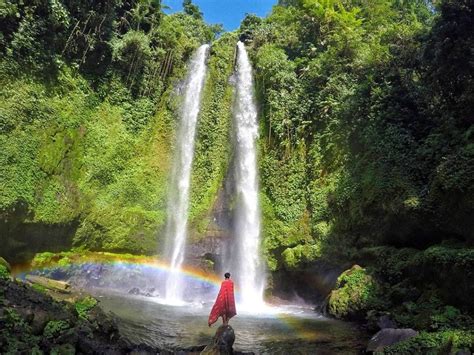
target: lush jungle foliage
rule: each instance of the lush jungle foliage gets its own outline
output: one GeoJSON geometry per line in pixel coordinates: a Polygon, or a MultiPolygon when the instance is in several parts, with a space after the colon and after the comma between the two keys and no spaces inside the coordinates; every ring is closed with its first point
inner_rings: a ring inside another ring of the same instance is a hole
{"type": "MultiPolygon", "coordinates": [[[[32,2],[6,1],[0,7],[1,34],[0,145],[0,228],[4,252],[12,254],[44,242],[54,249],[57,240],[48,240],[48,235],[56,234],[69,241],[58,245],[71,245],[93,249],[156,253],[156,237],[165,222],[166,185],[173,142],[173,135],[179,103],[174,92],[185,73],[185,63],[199,45],[214,39],[220,26],[206,26],[196,6],[188,2],[183,13],[164,15],[158,0],[83,2],[85,1],[54,1],[32,2]]],[[[229,90],[222,85],[222,78],[214,80],[214,72],[228,76],[231,69],[233,52],[228,54],[236,39],[224,35],[214,46],[207,92],[203,125],[221,125],[203,138],[198,147],[210,155],[199,160],[202,176],[195,179],[199,187],[195,192],[198,198],[210,205],[210,194],[218,188],[217,178],[222,176],[223,159],[215,152],[225,148],[225,124],[228,114],[220,121],[215,114],[220,114],[220,100],[229,100],[229,90]]],[[[205,207],[197,206],[195,215],[202,215],[205,207]]]]}
{"type": "Polygon", "coordinates": [[[474,159],[473,131],[474,111],[472,46],[474,42],[472,22],[473,1],[444,1],[436,9],[421,1],[328,1],[304,0],[285,2],[263,20],[250,16],[242,23],[242,37],[250,43],[255,64],[263,127],[261,170],[263,192],[268,200],[265,209],[267,250],[277,250],[270,265],[274,268],[294,266],[292,255],[299,254],[302,261],[318,257],[335,245],[350,255],[352,248],[383,244],[421,248],[449,239],[472,243],[474,239],[473,199],[474,159]],[[278,259],[280,245],[289,248],[278,259]]]}
{"type": "Polygon", "coordinates": [[[320,261],[349,266],[356,262],[365,268],[341,274],[328,309],[342,318],[364,317],[371,321],[388,310],[399,325],[428,330],[403,348],[426,349],[438,340],[462,346],[472,338],[471,296],[474,292],[474,109],[474,1],[468,0],[281,0],[265,20],[248,14],[238,31],[217,37],[221,26],[205,25],[199,7],[185,0],[183,13],[165,15],[158,0],[100,1],[56,0],[28,2],[9,0],[0,4],[0,233],[2,248],[12,254],[30,248],[38,251],[46,238],[51,249],[69,247],[143,254],[156,254],[156,239],[165,224],[166,190],[176,120],[180,104],[176,91],[186,72],[185,63],[199,45],[213,40],[197,133],[190,212],[191,235],[197,240],[213,227],[212,209],[229,173],[232,88],[229,80],[233,70],[234,47],[238,37],[247,44],[254,66],[261,127],[259,150],[261,198],[263,221],[263,248],[269,271],[288,273],[305,270],[320,261]]]}
{"type": "MultiPolygon", "coordinates": [[[[474,258],[474,63],[474,2],[469,0],[447,0],[434,3],[423,1],[401,1],[289,0],[280,2],[266,20],[250,15],[241,23],[240,36],[250,47],[254,64],[262,127],[260,160],[264,235],[264,248],[270,269],[289,273],[312,268],[313,262],[358,263],[368,268],[344,273],[339,278],[328,302],[328,312],[338,317],[375,319],[386,311],[400,325],[433,331],[459,328],[469,331],[459,344],[472,343],[472,303],[469,296],[474,292],[474,276],[471,272],[474,258]]],[[[432,337],[422,335],[420,342],[414,341],[412,351],[429,350],[428,339],[446,342],[448,332],[432,337]]]]}

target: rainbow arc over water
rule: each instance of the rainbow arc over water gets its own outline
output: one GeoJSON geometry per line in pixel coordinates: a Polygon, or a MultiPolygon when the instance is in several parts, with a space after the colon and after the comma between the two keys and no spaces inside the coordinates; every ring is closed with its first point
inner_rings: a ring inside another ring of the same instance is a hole
{"type": "MultiPolygon", "coordinates": [[[[118,254],[103,252],[96,252],[78,253],[64,252],[56,254],[41,254],[29,264],[17,265],[13,267],[13,274],[19,274],[36,270],[48,269],[60,267],[66,267],[74,265],[89,264],[102,264],[106,265],[146,267],[152,268],[161,271],[167,272],[171,270],[170,264],[160,260],[157,256],[136,256],[128,254],[118,254]]],[[[215,286],[219,286],[223,279],[214,273],[204,269],[190,266],[184,266],[181,271],[182,275],[192,279],[210,284],[215,286]]]]}
{"type": "MultiPolygon", "coordinates": [[[[31,272],[55,268],[66,268],[71,266],[88,264],[101,265],[111,265],[119,268],[123,267],[142,268],[150,268],[160,272],[169,272],[171,269],[170,265],[166,262],[159,260],[157,256],[138,256],[127,254],[116,254],[104,252],[89,252],[85,253],[64,252],[56,254],[48,253],[49,257],[42,257],[34,259],[32,263],[25,265],[19,265],[13,266],[12,274],[19,275],[31,272]]],[[[279,307],[274,307],[268,305],[269,314],[267,316],[278,319],[291,332],[296,333],[298,338],[306,340],[313,340],[320,339],[322,334],[306,327],[299,317],[279,310],[279,307]]],[[[216,274],[204,269],[193,267],[188,265],[183,267],[181,271],[184,276],[192,280],[206,283],[218,288],[222,281],[222,277],[216,274]]],[[[236,287],[237,296],[239,292],[236,287]]]]}

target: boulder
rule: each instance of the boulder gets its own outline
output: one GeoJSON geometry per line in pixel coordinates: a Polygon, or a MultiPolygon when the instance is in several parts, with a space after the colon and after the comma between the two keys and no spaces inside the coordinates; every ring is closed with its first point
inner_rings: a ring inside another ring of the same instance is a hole
{"type": "Polygon", "coordinates": [[[229,355],[233,354],[233,346],[235,339],[235,335],[234,331],[232,327],[228,325],[221,325],[217,330],[215,334],[211,343],[205,347],[203,351],[199,354],[204,355],[229,355]]]}
{"type": "Polygon", "coordinates": [[[160,295],[158,291],[154,288],[148,288],[144,294],[144,296],[149,297],[159,297],[160,295]]]}
{"type": "Polygon", "coordinates": [[[51,316],[49,315],[47,311],[37,308],[34,313],[34,317],[31,323],[31,328],[33,336],[34,335],[38,335],[42,334],[45,327],[47,323],[51,320],[51,316]]]}
{"type": "Polygon", "coordinates": [[[363,268],[358,265],[354,265],[350,269],[345,271],[338,277],[335,288],[328,297],[327,302],[327,310],[329,314],[337,318],[353,320],[362,319],[365,317],[366,313],[371,307],[372,303],[376,300],[379,287],[375,279],[363,268]]]}
{"type": "Polygon", "coordinates": [[[397,343],[418,335],[418,332],[414,330],[409,328],[405,329],[397,329],[387,328],[379,331],[371,338],[367,347],[367,352],[377,352],[381,351],[386,347],[397,343]]]}
{"type": "Polygon", "coordinates": [[[134,287],[128,291],[129,294],[134,295],[140,295],[141,293],[139,288],[138,287],[134,287]]]}

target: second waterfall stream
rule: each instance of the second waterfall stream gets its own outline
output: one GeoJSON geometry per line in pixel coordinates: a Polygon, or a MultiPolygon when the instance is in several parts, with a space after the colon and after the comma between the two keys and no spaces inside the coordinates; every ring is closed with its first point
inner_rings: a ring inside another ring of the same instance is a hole
{"type": "Polygon", "coordinates": [[[244,44],[239,41],[237,45],[236,78],[236,89],[234,107],[234,174],[236,201],[234,213],[234,234],[236,250],[231,251],[232,259],[232,272],[235,276],[237,286],[240,291],[240,302],[243,307],[249,310],[258,310],[263,304],[263,295],[265,275],[260,253],[260,238],[261,218],[258,195],[258,177],[256,147],[258,135],[257,109],[254,94],[254,89],[252,69],[244,44]]]}
{"type": "Polygon", "coordinates": [[[193,56],[190,62],[183,93],[184,99],[182,106],[176,140],[176,144],[172,170],[171,183],[168,195],[168,205],[166,231],[166,254],[170,259],[170,272],[166,281],[165,300],[170,303],[180,303],[183,299],[183,290],[181,269],[184,257],[187,236],[188,212],[191,170],[194,152],[196,124],[200,109],[201,98],[207,70],[206,62],[209,49],[209,45],[205,44],[200,47],[193,56]]]}

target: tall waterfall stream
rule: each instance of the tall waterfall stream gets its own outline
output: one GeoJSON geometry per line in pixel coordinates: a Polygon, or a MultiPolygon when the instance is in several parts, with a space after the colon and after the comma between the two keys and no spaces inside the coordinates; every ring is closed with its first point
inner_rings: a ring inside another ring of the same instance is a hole
{"type": "Polygon", "coordinates": [[[186,244],[189,196],[191,171],[194,152],[196,124],[200,108],[201,96],[207,70],[206,63],[209,45],[201,45],[191,59],[184,89],[184,96],[176,142],[176,150],[172,169],[171,184],[168,197],[168,218],[166,228],[166,255],[170,256],[170,272],[166,281],[165,299],[170,302],[180,302],[182,298],[182,279],[181,272],[186,244]]]}
{"type": "Polygon", "coordinates": [[[237,284],[240,290],[240,306],[249,309],[259,309],[263,304],[264,281],[265,277],[260,252],[260,212],[258,196],[258,180],[256,146],[258,135],[257,110],[254,95],[252,68],[244,44],[239,41],[237,45],[236,78],[236,88],[233,112],[234,116],[234,148],[235,152],[234,165],[235,196],[236,204],[234,211],[234,237],[236,249],[232,256],[231,268],[234,273],[237,284]]]}

